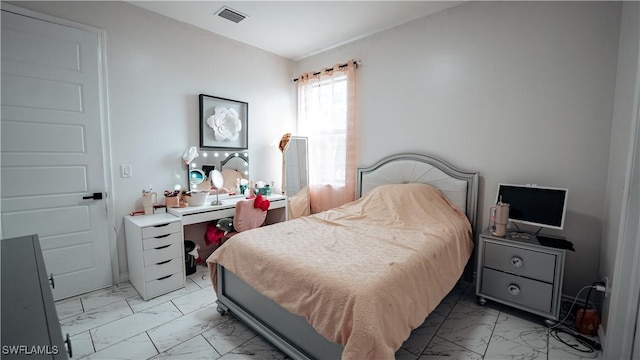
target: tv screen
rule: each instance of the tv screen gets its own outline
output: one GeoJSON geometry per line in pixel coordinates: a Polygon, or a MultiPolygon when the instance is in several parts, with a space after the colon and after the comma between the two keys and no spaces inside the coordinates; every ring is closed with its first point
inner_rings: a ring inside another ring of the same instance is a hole
{"type": "Polygon", "coordinates": [[[542,227],[562,230],[564,225],[568,189],[558,188],[544,187],[532,185],[521,185],[499,184],[498,190],[497,201],[501,201],[509,204],[509,221],[542,227]]]}

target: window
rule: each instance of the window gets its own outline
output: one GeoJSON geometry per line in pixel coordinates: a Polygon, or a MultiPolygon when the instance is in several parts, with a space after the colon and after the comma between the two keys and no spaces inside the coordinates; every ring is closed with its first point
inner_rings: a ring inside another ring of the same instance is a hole
{"type": "Polygon", "coordinates": [[[338,206],[353,200],[355,188],[355,168],[354,103],[354,82],[355,66],[352,62],[346,65],[337,65],[330,69],[325,69],[317,73],[308,73],[298,78],[298,134],[309,138],[309,173],[311,205],[311,212],[314,213],[338,206]]]}
{"type": "Polygon", "coordinates": [[[347,112],[346,93],[347,88],[346,75],[310,82],[305,90],[307,99],[300,104],[299,129],[301,135],[309,137],[309,151],[310,175],[311,183],[320,184],[328,184],[334,186],[344,186],[345,182],[347,122],[346,117],[347,112]]]}

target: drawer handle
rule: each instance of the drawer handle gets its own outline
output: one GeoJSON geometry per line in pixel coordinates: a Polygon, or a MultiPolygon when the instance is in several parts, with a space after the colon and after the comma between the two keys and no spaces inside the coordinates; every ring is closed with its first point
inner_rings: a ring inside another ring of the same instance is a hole
{"type": "Polygon", "coordinates": [[[70,358],[74,357],[73,356],[72,346],[70,337],[68,333],[66,335],[66,340],[64,341],[67,347],[67,352],[70,358]]]}
{"type": "Polygon", "coordinates": [[[171,244],[167,244],[169,245],[166,245],[155,248],[157,250],[163,249],[168,247],[172,245],[171,244]]]}
{"type": "Polygon", "coordinates": [[[156,225],[154,226],[155,228],[164,227],[169,225],[169,223],[165,224],[156,225]]]}
{"type": "Polygon", "coordinates": [[[166,235],[157,236],[153,238],[159,239],[164,238],[170,236],[170,234],[164,234],[166,235]]]}
{"type": "Polygon", "coordinates": [[[511,258],[511,263],[514,267],[519,268],[523,266],[523,262],[522,258],[518,257],[519,256],[515,256],[511,258]]]}
{"type": "Polygon", "coordinates": [[[169,259],[171,260],[167,260],[162,262],[157,263],[156,265],[160,265],[168,263],[172,261],[174,259],[169,259]]]}
{"type": "Polygon", "coordinates": [[[514,284],[510,284],[508,287],[508,292],[512,295],[516,296],[520,294],[520,288],[518,285],[514,284]]]}
{"type": "Polygon", "coordinates": [[[156,279],[157,280],[163,280],[171,277],[172,276],[174,275],[172,274],[170,275],[169,275],[156,279]]]}

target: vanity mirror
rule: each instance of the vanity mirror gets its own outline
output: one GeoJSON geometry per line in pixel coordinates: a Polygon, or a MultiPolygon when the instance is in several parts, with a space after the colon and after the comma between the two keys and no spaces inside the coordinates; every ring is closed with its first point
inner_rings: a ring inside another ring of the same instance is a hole
{"type": "Polygon", "coordinates": [[[308,174],[308,153],[307,138],[299,136],[291,136],[287,147],[284,153],[284,186],[285,194],[288,198],[289,219],[310,215],[309,185],[308,174]]]}
{"type": "Polygon", "coordinates": [[[216,188],[216,200],[211,203],[211,205],[221,205],[224,203],[223,202],[219,200],[219,195],[221,187],[222,188],[224,180],[223,177],[222,172],[218,170],[212,170],[209,175],[210,177],[212,186],[216,188]]]}
{"type": "Polygon", "coordinates": [[[189,186],[190,190],[211,190],[211,179],[209,178],[211,171],[217,170],[222,174],[223,182],[220,190],[220,194],[236,192],[238,183],[241,179],[249,180],[249,160],[248,149],[240,152],[206,151],[201,150],[198,156],[189,163],[188,168],[188,178],[190,182],[189,186]]]}

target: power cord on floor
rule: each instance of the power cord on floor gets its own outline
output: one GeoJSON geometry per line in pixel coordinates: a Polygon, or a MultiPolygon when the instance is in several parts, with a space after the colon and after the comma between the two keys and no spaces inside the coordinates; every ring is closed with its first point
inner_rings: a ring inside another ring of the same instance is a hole
{"type": "Polygon", "coordinates": [[[574,350],[582,354],[592,354],[594,358],[597,357],[596,351],[600,349],[600,345],[596,342],[572,331],[567,328],[555,328],[550,330],[550,336],[574,350]],[[563,339],[562,333],[568,335],[569,337],[565,336],[563,339]]]}
{"type": "Polygon", "coordinates": [[[549,328],[552,329],[557,327],[563,324],[567,318],[571,315],[571,311],[575,305],[578,299],[580,294],[585,290],[593,287],[595,285],[588,285],[590,286],[585,286],[581,289],[579,291],[575,297],[566,315],[561,321],[554,325],[549,328]]]}
{"type": "MultiPolygon", "coordinates": [[[[572,331],[567,328],[559,328],[572,313],[571,312],[577,301],[580,295],[585,289],[589,289],[588,296],[590,296],[592,288],[601,291],[602,283],[596,282],[579,290],[565,316],[561,321],[554,325],[549,327],[550,331],[550,335],[560,342],[582,353],[594,353],[596,351],[601,349],[601,345],[597,342],[572,331]],[[559,334],[569,334],[577,343],[571,343],[567,340],[563,339],[559,334]]],[[[587,303],[588,305],[589,298],[587,298],[587,303]]],[[[584,310],[583,312],[583,321],[584,319],[584,310]]]]}

